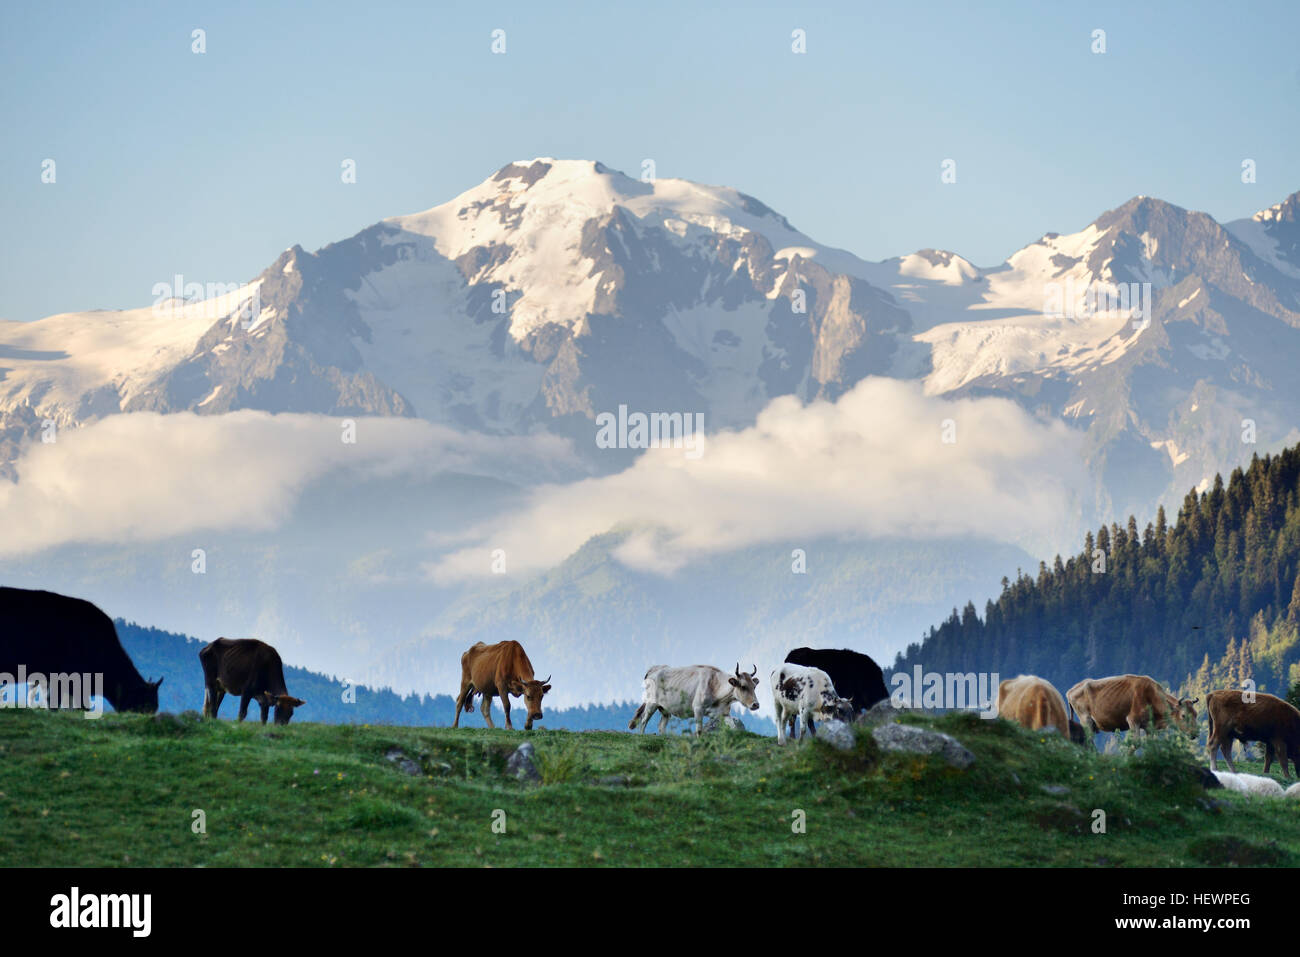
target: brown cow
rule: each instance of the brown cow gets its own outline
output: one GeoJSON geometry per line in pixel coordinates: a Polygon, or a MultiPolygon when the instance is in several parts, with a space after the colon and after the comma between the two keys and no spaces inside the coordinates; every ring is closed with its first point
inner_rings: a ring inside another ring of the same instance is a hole
{"type": "Polygon", "coordinates": [[[261,709],[261,723],[266,724],[270,707],[274,704],[276,725],[288,725],[295,708],[305,705],[305,701],[289,695],[285,684],[281,658],[273,647],[256,639],[234,640],[220,637],[199,651],[205,679],[204,716],[215,718],[227,692],[241,697],[238,721],[245,720],[250,701],[257,699],[261,709]]]}
{"type": "Polygon", "coordinates": [[[1190,736],[1196,736],[1196,699],[1177,698],[1163,689],[1155,680],[1147,676],[1129,674],[1098,679],[1084,679],[1068,690],[1066,697],[1085,730],[1095,733],[1099,731],[1145,731],[1150,728],[1160,729],[1175,726],[1190,736]]]}
{"type": "Polygon", "coordinates": [[[1212,692],[1205,698],[1210,726],[1208,744],[1211,770],[1217,770],[1216,750],[1221,750],[1231,771],[1236,772],[1231,756],[1233,741],[1258,741],[1266,744],[1264,773],[1267,774],[1275,756],[1280,762],[1284,776],[1289,777],[1288,758],[1296,763],[1296,774],[1300,778],[1300,711],[1286,701],[1269,694],[1256,691],[1254,702],[1244,701],[1241,690],[1225,689],[1212,692]]]}
{"type": "Polygon", "coordinates": [[[508,640],[492,645],[478,642],[462,655],[462,678],[453,727],[458,727],[461,712],[472,711],[474,694],[483,694],[481,712],[489,728],[495,727],[490,714],[491,702],[494,696],[500,696],[505,716],[506,728],[512,729],[509,695],[523,696],[527,714],[524,730],[531,730],[534,721],[544,718],[541,706],[543,695],[551,689],[550,678],[535,681],[533,668],[522,646],[516,641],[508,640]]]}
{"type": "Polygon", "coordinates": [[[1040,677],[1029,675],[1021,675],[1015,678],[1002,681],[999,685],[997,711],[999,716],[1020,724],[1032,731],[1050,727],[1064,736],[1071,735],[1071,723],[1067,716],[1065,701],[1055,687],[1040,677]]]}

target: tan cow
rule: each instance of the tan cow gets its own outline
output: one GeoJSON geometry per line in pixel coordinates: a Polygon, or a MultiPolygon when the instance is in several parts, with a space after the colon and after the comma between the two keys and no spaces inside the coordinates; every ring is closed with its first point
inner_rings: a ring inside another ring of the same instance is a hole
{"type": "Polygon", "coordinates": [[[1175,726],[1190,736],[1196,736],[1196,699],[1178,698],[1166,691],[1153,679],[1147,676],[1128,674],[1097,679],[1084,679],[1069,689],[1065,697],[1078,716],[1083,727],[1094,734],[1100,731],[1145,731],[1151,728],[1160,729],[1175,726]]]}
{"type": "Polygon", "coordinates": [[[1270,694],[1255,692],[1253,702],[1244,701],[1241,690],[1225,689],[1212,692],[1206,697],[1206,706],[1209,717],[1209,735],[1207,743],[1212,771],[1217,769],[1216,751],[1221,750],[1231,770],[1237,772],[1231,758],[1232,742],[1260,741],[1266,745],[1264,774],[1267,774],[1275,757],[1280,762],[1284,776],[1289,777],[1288,758],[1296,763],[1297,776],[1300,776],[1300,711],[1287,702],[1270,694]]]}
{"type": "Polygon", "coordinates": [[[483,694],[481,712],[489,728],[495,727],[490,714],[491,701],[494,696],[500,696],[508,730],[512,729],[510,695],[523,696],[527,714],[524,730],[531,730],[534,721],[543,719],[541,704],[543,695],[551,689],[550,678],[535,681],[533,668],[522,646],[516,641],[508,640],[492,645],[478,642],[462,655],[462,683],[456,702],[456,714],[452,727],[458,727],[461,712],[472,711],[474,694],[483,694]]]}
{"type": "Polygon", "coordinates": [[[997,712],[999,716],[1033,730],[1051,727],[1064,736],[1070,734],[1070,725],[1064,699],[1051,683],[1039,677],[1030,675],[1020,675],[1015,678],[1002,681],[998,689],[997,712]]]}

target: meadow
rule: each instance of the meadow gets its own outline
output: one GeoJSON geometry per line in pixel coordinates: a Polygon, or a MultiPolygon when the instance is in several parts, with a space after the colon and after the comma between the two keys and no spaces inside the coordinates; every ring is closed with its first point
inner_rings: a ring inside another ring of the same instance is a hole
{"type": "MultiPolygon", "coordinates": [[[[998,720],[910,713],[899,719],[951,733],[977,757],[967,771],[919,756],[879,752],[868,731],[858,730],[855,750],[842,752],[812,740],[780,749],[772,738],[724,730],[700,738],[549,730],[520,731],[296,723],[283,727],[200,720],[195,715],[111,715],[88,721],[79,714],[5,709],[0,717],[0,864],[48,866],[918,866],[1079,866],[1294,865],[1300,862],[1300,801],[1258,798],[1201,787],[1201,757],[1176,738],[1149,738],[1138,751],[1104,755],[998,720]],[[511,753],[525,739],[534,743],[540,782],[526,784],[506,772],[511,753]]],[[[1257,761],[1238,769],[1260,773],[1257,761]]]]}

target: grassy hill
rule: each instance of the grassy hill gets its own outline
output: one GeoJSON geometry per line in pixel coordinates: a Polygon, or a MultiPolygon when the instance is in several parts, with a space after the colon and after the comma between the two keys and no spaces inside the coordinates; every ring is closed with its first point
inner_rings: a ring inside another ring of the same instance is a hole
{"type": "Polygon", "coordinates": [[[601,732],[524,732],[305,723],[282,727],[198,721],[181,716],[110,715],[91,721],[77,714],[3,710],[0,719],[0,865],[258,866],[617,865],[1155,866],[1300,863],[1300,803],[1200,790],[1195,757],[1177,742],[1151,739],[1140,755],[1100,755],[1008,724],[965,715],[903,717],[956,735],[978,758],[966,772],[918,757],[878,754],[868,735],[854,752],[833,752],[817,741],[779,748],[771,738],[725,731],[698,740],[601,732]],[[504,766],[513,749],[524,739],[533,741],[543,781],[530,787],[507,776],[504,766]],[[417,764],[414,776],[385,756],[396,750],[417,764]],[[1107,834],[1092,833],[1094,808],[1106,812],[1107,834]],[[794,833],[797,810],[806,814],[806,833],[794,833]],[[194,832],[197,811],[204,813],[205,833],[194,832]]]}

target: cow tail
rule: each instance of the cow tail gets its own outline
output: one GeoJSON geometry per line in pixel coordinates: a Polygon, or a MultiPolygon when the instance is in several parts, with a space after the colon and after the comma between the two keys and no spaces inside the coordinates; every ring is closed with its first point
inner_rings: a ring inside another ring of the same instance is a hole
{"type": "Polygon", "coordinates": [[[638,708],[628,725],[629,729],[635,729],[642,717],[645,711],[646,706],[643,702],[638,708]]]}

